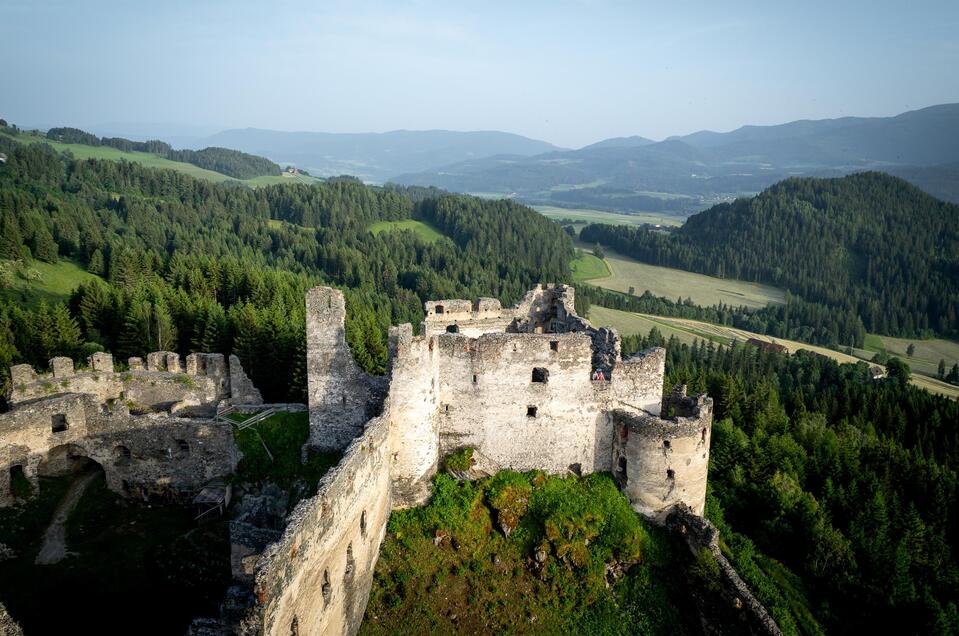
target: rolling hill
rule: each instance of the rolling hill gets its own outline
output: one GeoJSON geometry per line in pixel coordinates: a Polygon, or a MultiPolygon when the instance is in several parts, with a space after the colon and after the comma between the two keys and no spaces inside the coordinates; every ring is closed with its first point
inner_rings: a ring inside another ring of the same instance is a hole
{"type": "MultiPolygon", "coordinates": [[[[836,320],[851,316],[861,320],[867,330],[888,335],[927,337],[933,333],[954,338],[959,332],[959,206],[937,200],[899,178],[872,171],[833,179],[793,178],[777,184],[755,197],[718,205],[690,217],[682,227],[667,235],[629,226],[589,225],[580,232],[580,239],[587,244],[600,243],[645,263],[682,269],[723,278],[759,282],[788,290],[791,294],[817,305],[836,320]]],[[[850,344],[846,338],[836,338],[838,344],[850,344]]]]}
{"type": "Polygon", "coordinates": [[[508,133],[493,131],[462,132],[441,130],[414,131],[402,130],[380,133],[287,132],[248,128],[224,131],[197,141],[198,145],[221,146],[267,157],[282,164],[293,164],[320,176],[350,174],[368,181],[383,182],[399,172],[430,170],[444,165],[486,156],[508,154],[522,157],[560,150],[551,144],[508,133]]]}
{"type": "Polygon", "coordinates": [[[680,214],[705,208],[710,204],[754,193],[790,176],[837,176],[863,170],[883,170],[914,179],[915,183],[948,200],[959,201],[949,177],[956,174],[954,164],[959,161],[959,104],[945,104],[884,118],[847,118],[813,121],[798,121],[775,126],[746,126],[727,133],[703,131],[654,143],[638,137],[609,139],[578,150],[543,153],[531,157],[497,156],[468,160],[424,172],[409,170],[395,178],[396,182],[412,185],[432,185],[455,191],[495,193],[516,197],[528,202],[625,211],[671,210],[680,214]]]}

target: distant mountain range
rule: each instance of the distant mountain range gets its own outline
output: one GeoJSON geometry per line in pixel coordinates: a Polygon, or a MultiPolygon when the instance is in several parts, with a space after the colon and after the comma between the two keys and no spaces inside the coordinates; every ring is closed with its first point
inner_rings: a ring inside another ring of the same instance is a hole
{"type": "Polygon", "coordinates": [[[444,130],[410,131],[404,130],[380,133],[287,132],[248,128],[228,130],[206,137],[192,139],[190,145],[194,147],[212,146],[229,148],[266,157],[282,165],[293,164],[315,176],[352,175],[371,182],[383,182],[400,173],[430,170],[443,165],[494,155],[528,156],[561,150],[551,144],[514,134],[492,131],[461,132],[444,130]]]}
{"type": "Polygon", "coordinates": [[[614,138],[573,151],[553,151],[533,156],[504,155],[472,159],[424,171],[409,171],[393,179],[402,184],[431,185],[455,191],[492,193],[515,197],[528,202],[629,211],[648,210],[689,212],[713,203],[755,193],[791,175],[834,176],[868,169],[886,171],[906,178],[939,198],[956,201],[959,179],[959,103],[926,108],[887,118],[847,118],[813,121],[799,121],[773,126],[746,126],[727,133],[704,131],[656,142],[640,137],[614,138]]]}

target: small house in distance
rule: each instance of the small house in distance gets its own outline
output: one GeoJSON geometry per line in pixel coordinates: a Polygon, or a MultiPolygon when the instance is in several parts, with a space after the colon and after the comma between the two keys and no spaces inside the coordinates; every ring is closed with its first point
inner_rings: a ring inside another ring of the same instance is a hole
{"type": "Polygon", "coordinates": [[[7,157],[4,153],[0,153],[0,164],[5,164],[7,161],[7,157]]]}
{"type": "Polygon", "coordinates": [[[788,348],[780,344],[773,342],[766,341],[752,337],[746,340],[746,344],[758,347],[768,352],[784,353],[788,354],[789,352],[788,348]]]}

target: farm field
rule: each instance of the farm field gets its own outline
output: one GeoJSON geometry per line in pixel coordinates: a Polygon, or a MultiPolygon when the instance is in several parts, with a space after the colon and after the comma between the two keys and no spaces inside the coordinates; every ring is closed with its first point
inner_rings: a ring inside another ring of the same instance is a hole
{"type": "Polygon", "coordinates": [[[421,239],[431,243],[436,241],[443,237],[444,235],[428,224],[417,220],[408,219],[399,221],[382,221],[372,224],[369,229],[374,235],[386,231],[411,230],[415,232],[421,239]]]}
{"type": "Polygon", "coordinates": [[[25,264],[19,269],[25,272],[35,271],[39,278],[32,280],[18,274],[11,261],[0,261],[0,266],[10,267],[12,271],[12,283],[9,288],[0,290],[0,297],[9,300],[29,306],[33,306],[44,300],[49,303],[66,301],[74,289],[81,283],[100,278],[89,273],[80,265],[72,261],[61,258],[56,265],[35,260],[25,264]]]}
{"type": "Polygon", "coordinates": [[[763,284],[727,279],[722,279],[685,271],[641,263],[604,248],[606,252],[605,260],[611,272],[609,276],[588,280],[591,284],[627,294],[631,286],[639,296],[647,289],[654,295],[668,298],[673,300],[690,297],[695,304],[705,306],[717,305],[722,302],[727,305],[760,308],[770,304],[785,304],[785,294],[783,290],[763,284]]]}
{"type": "Polygon", "coordinates": [[[577,250],[575,259],[570,264],[574,283],[588,281],[597,278],[606,277],[611,275],[609,268],[603,260],[584,250],[577,250]]]}
{"type": "Polygon", "coordinates": [[[674,226],[680,226],[684,219],[683,217],[671,216],[653,212],[632,214],[625,214],[589,209],[564,208],[544,205],[535,205],[531,207],[548,218],[555,220],[570,220],[574,222],[589,223],[602,223],[614,225],[631,225],[656,224],[674,226]]]}
{"type": "MultiPolygon", "coordinates": [[[[900,338],[870,334],[866,337],[865,348],[861,355],[870,357],[875,353],[884,351],[890,355],[898,357],[907,362],[913,370],[926,375],[933,376],[937,374],[939,361],[944,359],[947,371],[959,361],[959,342],[942,339],[932,339],[928,340],[900,338]],[[912,357],[908,356],[907,351],[910,344],[914,345],[915,349],[912,357]]],[[[856,350],[858,356],[861,350],[856,350]]]]}
{"type": "MultiPolygon", "coordinates": [[[[792,353],[802,348],[831,358],[841,363],[856,363],[864,359],[818,346],[790,340],[776,338],[735,328],[687,319],[656,316],[626,312],[597,306],[592,306],[589,312],[589,319],[594,325],[615,327],[622,335],[637,334],[646,335],[654,325],[667,338],[675,336],[682,342],[689,344],[696,338],[712,340],[717,343],[728,344],[733,340],[745,341],[750,338],[776,343],[785,347],[792,353]]],[[[915,386],[955,399],[959,399],[959,387],[942,382],[915,369],[911,381],[915,386]]],[[[900,357],[907,362],[912,363],[904,354],[900,357]]]]}

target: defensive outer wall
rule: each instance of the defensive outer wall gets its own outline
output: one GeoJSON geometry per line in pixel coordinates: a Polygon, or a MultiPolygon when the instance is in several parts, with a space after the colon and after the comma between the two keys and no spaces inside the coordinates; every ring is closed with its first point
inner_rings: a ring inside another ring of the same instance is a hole
{"type": "Polygon", "coordinates": [[[622,360],[615,331],[595,328],[573,311],[574,289],[564,286],[546,286],[533,289],[517,306],[505,310],[495,299],[434,301],[426,304],[426,318],[417,336],[409,323],[390,329],[390,365],[385,379],[368,378],[354,363],[344,336],[345,304],[340,291],[315,287],[306,294],[311,445],[323,449],[346,449],[340,464],[324,477],[315,496],[298,503],[281,538],[254,560],[254,607],[236,631],[244,635],[356,634],[365,611],[379,549],[391,509],[423,504],[429,497],[431,480],[445,454],[462,447],[474,447],[478,471],[542,469],[554,473],[612,471],[635,510],[660,522],[678,505],[700,516],[704,509],[713,402],[705,396],[686,396],[683,388],[662,400],[665,351],[657,347],[622,360]],[[605,380],[593,380],[596,370],[602,370],[605,380]]]}

